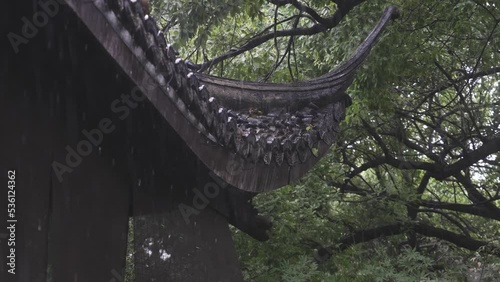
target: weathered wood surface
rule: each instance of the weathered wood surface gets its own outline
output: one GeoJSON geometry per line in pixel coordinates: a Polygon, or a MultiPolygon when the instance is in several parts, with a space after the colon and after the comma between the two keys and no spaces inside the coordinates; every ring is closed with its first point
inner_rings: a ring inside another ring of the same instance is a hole
{"type": "MultiPolygon", "coordinates": [[[[63,173],[61,183],[52,166],[54,160],[66,165],[67,146],[76,149],[76,144],[84,139],[81,130],[95,128],[95,122],[103,118],[103,106],[98,94],[109,91],[102,82],[102,73],[94,69],[101,61],[99,56],[84,56],[83,52],[90,52],[92,48],[88,36],[78,23],[67,7],[60,6],[59,13],[37,31],[27,43],[19,46],[19,52],[14,55],[12,47],[2,40],[2,57],[0,82],[0,129],[7,134],[0,139],[1,167],[3,176],[6,167],[17,168],[17,212],[19,220],[16,230],[17,262],[15,276],[4,276],[6,268],[2,262],[2,281],[103,281],[109,281],[117,276],[123,276],[129,208],[129,187],[126,180],[112,165],[112,159],[105,156],[98,156],[98,147],[94,148],[91,155],[82,157],[81,163],[71,167],[72,171],[63,173]]],[[[2,10],[1,15],[10,19],[7,26],[10,31],[22,34],[23,22],[19,20],[25,16],[29,21],[41,8],[34,3],[21,1],[9,3],[8,9],[2,10]]],[[[6,201],[2,194],[2,215],[6,209],[4,205],[6,201]]],[[[108,71],[108,79],[115,77],[114,73],[108,71]]],[[[2,240],[2,255],[6,246],[2,240]]],[[[6,222],[2,216],[2,225],[6,222]]]]}
{"type": "MultiPolygon", "coordinates": [[[[134,85],[102,49],[88,31],[68,8],[62,6],[59,14],[27,44],[21,45],[19,55],[0,53],[0,87],[0,108],[7,108],[0,115],[0,129],[4,132],[12,132],[13,139],[0,138],[0,160],[2,168],[12,162],[20,163],[22,194],[19,199],[24,219],[18,240],[27,246],[18,249],[18,266],[22,272],[14,281],[44,281],[47,275],[54,281],[119,281],[123,276],[128,218],[129,214],[145,218],[158,218],[157,214],[165,214],[164,222],[173,226],[157,226],[156,221],[143,224],[141,235],[165,236],[165,229],[186,232],[183,243],[170,240],[168,246],[174,250],[177,258],[168,264],[171,271],[182,268],[190,260],[190,240],[204,247],[195,258],[197,266],[184,273],[190,277],[216,277],[221,281],[239,281],[241,276],[237,259],[232,246],[225,217],[244,230],[264,234],[267,227],[253,230],[250,226],[255,215],[254,210],[247,214],[244,207],[252,209],[250,204],[239,205],[238,200],[228,204],[232,198],[222,188],[217,198],[217,204],[211,203],[221,212],[215,212],[205,205],[201,210],[196,225],[182,224],[178,203],[193,204],[193,189],[202,183],[200,175],[208,175],[209,171],[197,158],[152,104],[140,99],[129,105],[126,99],[134,93],[134,85]],[[114,127],[111,133],[102,132],[102,140],[91,146],[92,153],[84,155],[74,167],[67,162],[68,147],[77,151],[89,138],[83,131],[94,132],[106,118],[114,127]],[[53,168],[54,161],[70,167],[70,171],[56,173],[53,168]],[[154,198],[151,207],[140,195],[154,198]],[[248,215],[242,222],[238,217],[248,215]],[[218,244],[224,248],[213,248],[218,244]],[[214,245],[215,238],[220,241],[214,245]]],[[[16,2],[0,14],[8,18],[18,19],[34,13],[34,3],[16,2]]],[[[158,268],[149,275],[162,282],[163,268],[158,268]]],[[[12,20],[7,28],[20,32],[19,21],[12,20]]],[[[172,276],[172,281],[191,281],[176,277],[172,276]]],[[[0,212],[3,225],[6,208],[0,212]]]]}
{"type": "Polygon", "coordinates": [[[15,55],[5,35],[23,22],[19,21],[26,11],[21,6],[26,7],[26,3],[5,3],[7,4],[0,12],[0,26],[2,37],[0,41],[0,167],[1,180],[0,211],[0,281],[33,282],[46,281],[47,261],[48,222],[49,212],[51,147],[53,142],[53,138],[50,133],[53,129],[45,109],[39,109],[24,95],[24,89],[36,95],[36,85],[25,80],[34,80],[34,73],[32,68],[27,68],[18,64],[22,61],[27,62],[28,58],[15,55]],[[10,253],[7,239],[11,236],[6,230],[7,210],[7,171],[11,169],[16,169],[15,190],[16,195],[15,206],[16,223],[15,236],[16,275],[7,274],[7,257],[10,253]],[[15,74],[22,74],[18,78],[15,74]]]}
{"type": "MultiPolygon", "coordinates": [[[[82,164],[60,182],[54,174],[51,166],[53,159],[63,159],[66,153],[63,149],[66,143],[61,138],[63,130],[54,126],[59,123],[50,117],[46,110],[29,101],[23,101],[19,99],[6,101],[4,95],[1,100],[0,128],[10,133],[8,138],[1,138],[2,155],[0,168],[6,173],[7,169],[16,169],[17,204],[16,211],[18,221],[16,225],[16,276],[7,275],[2,268],[3,281],[47,281],[47,275],[54,281],[107,281],[118,275],[123,275],[129,207],[128,202],[128,186],[125,178],[114,172],[110,160],[108,164],[95,154],[86,157],[82,164]]],[[[2,249],[6,246],[2,239],[2,249]]]]}
{"type": "MultiPolygon", "coordinates": [[[[46,281],[47,261],[47,252],[50,185],[50,172],[51,154],[50,150],[40,150],[40,148],[52,148],[52,137],[49,133],[52,129],[52,125],[45,117],[46,113],[37,109],[31,105],[6,100],[4,96],[0,94],[0,128],[4,134],[0,139],[0,169],[2,184],[2,191],[0,208],[0,249],[2,250],[0,259],[1,281],[31,281],[36,282],[46,281]],[[7,257],[10,253],[8,244],[10,235],[6,228],[11,223],[6,223],[7,217],[7,170],[16,170],[15,189],[15,218],[15,257],[16,261],[15,276],[7,273],[7,257]],[[26,113],[20,116],[19,113],[26,113]]],[[[0,91],[6,91],[3,87],[0,91]]]]}

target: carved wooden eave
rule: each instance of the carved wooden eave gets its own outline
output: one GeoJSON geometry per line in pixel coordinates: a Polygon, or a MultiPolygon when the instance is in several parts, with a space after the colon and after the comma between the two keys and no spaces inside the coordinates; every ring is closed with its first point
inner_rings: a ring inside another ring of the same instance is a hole
{"type": "Polygon", "coordinates": [[[153,19],[144,13],[140,4],[134,0],[99,0],[91,1],[65,0],[110,55],[135,84],[141,88],[149,101],[203,163],[226,182],[240,189],[253,192],[269,191],[293,182],[303,176],[328,150],[339,131],[339,125],[351,100],[345,92],[352,81],[356,70],[366,58],[386,25],[398,12],[394,7],[387,8],[382,18],[351,58],[332,72],[318,78],[298,83],[284,84],[259,83],[238,81],[193,72],[166,42],[153,19]]]}

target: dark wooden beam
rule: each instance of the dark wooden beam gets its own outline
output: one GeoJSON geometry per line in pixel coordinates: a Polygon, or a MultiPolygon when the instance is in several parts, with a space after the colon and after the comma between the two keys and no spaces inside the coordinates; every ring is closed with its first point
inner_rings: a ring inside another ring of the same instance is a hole
{"type": "Polygon", "coordinates": [[[46,281],[49,208],[51,158],[51,149],[53,145],[52,124],[46,118],[46,112],[21,101],[7,100],[5,96],[0,93],[0,130],[5,133],[0,140],[0,168],[2,191],[0,207],[0,248],[1,252],[0,263],[1,281],[30,281],[39,282],[46,281]],[[15,171],[12,193],[13,205],[8,207],[8,175],[8,171],[15,171]],[[12,267],[7,264],[14,261],[15,275],[7,272],[12,267]],[[14,229],[6,229],[12,224],[14,225],[14,229]],[[7,222],[7,220],[16,220],[17,222],[7,222]],[[6,257],[14,255],[13,260],[6,257]],[[7,213],[8,208],[13,212],[7,213]],[[10,252],[12,247],[15,252],[10,252]]]}

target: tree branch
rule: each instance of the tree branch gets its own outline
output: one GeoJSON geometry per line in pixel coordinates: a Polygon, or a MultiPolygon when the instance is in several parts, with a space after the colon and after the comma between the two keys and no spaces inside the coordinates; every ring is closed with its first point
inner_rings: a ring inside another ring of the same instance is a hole
{"type": "Polygon", "coordinates": [[[444,170],[442,175],[438,176],[439,177],[435,179],[441,180],[453,175],[465,169],[470,166],[494,153],[500,152],[500,137],[496,137],[498,138],[493,138],[488,140],[484,142],[482,146],[475,150],[470,152],[465,152],[463,158],[456,162],[447,166],[444,170]]]}
{"type": "Polygon", "coordinates": [[[454,176],[464,187],[469,195],[468,195],[472,200],[475,204],[480,204],[484,205],[485,208],[496,214],[500,214],[500,208],[499,208],[492,202],[477,190],[476,188],[469,177],[464,176],[460,173],[456,173],[454,176]]]}
{"type": "MultiPolygon", "coordinates": [[[[251,39],[241,46],[239,48],[233,49],[198,66],[200,67],[200,72],[203,72],[209,68],[229,58],[231,58],[253,49],[275,38],[291,36],[313,35],[327,30],[336,27],[349,11],[367,0],[355,0],[353,1],[348,1],[341,6],[337,10],[331,17],[325,19],[327,24],[319,23],[307,28],[296,28],[285,30],[278,30],[280,31],[266,33],[251,39]]],[[[277,3],[288,3],[288,1],[273,1],[277,3]]]]}
{"type": "Polygon", "coordinates": [[[411,230],[417,233],[428,237],[432,237],[455,244],[455,245],[472,251],[476,251],[482,247],[486,247],[483,252],[500,257],[500,249],[495,247],[487,248],[489,244],[488,242],[477,240],[468,236],[457,234],[453,232],[422,223],[418,223],[411,225],[404,225],[400,223],[390,225],[382,226],[366,230],[357,231],[348,236],[342,238],[336,246],[330,246],[318,250],[318,255],[321,261],[325,261],[331,257],[335,251],[342,251],[354,245],[370,241],[382,237],[402,234],[411,230]]]}
{"type": "MultiPolygon", "coordinates": [[[[464,235],[460,235],[450,231],[443,229],[420,223],[414,225],[413,229],[418,233],[425,236],[437,238],[446,241],[450,242],[458,246],[472,251],[476,251],[482,247],[486,246],[490,243],[483,241],[477,240],[470,237],[464,235]]],[[[485,248],[484,252],[500,257],[500,249],[496,248],[485,248]]]]}
{"type": "Polygon", "coordinates": [[[480,204],[467,205],[454,203],[442,202],[429,200],[425,201],[422,201],[418,204],[421,206],[437,209],[442,209],[459,212],[479,216],[496,220],[500,221],[500,213],[490,211],[480,204]]]}

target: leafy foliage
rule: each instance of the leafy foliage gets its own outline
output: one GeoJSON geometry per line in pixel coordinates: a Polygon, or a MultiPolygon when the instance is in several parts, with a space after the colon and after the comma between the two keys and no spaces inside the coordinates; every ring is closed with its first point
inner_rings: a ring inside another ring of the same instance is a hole
{"type": "MultiPolygon", "coordinates": [[[[170,40],[195,63],[202,64],[234,50],[245,50],[237,56],[231,56],[207,68],[207,72],[237,79],[283,82],[317,77],[331,70],[351,54],[377,20],[385,6],[392,4],[400,8],[401,18],[393,24],[381,39],[349,90],[354,102],[349,110],[336,146],[305,179],[296,185],[258,196],[254,202],[263,213],[271,217],[275,223],[271,240],[265,243],[254,242],[236,229],[234,237],[243,263],[246,281],[459,281],[479,279],[494,281],[499,279],[500,197],[500,74],[500,10],[496,2],[485,0],[422,1],[380,0],[361,1],[342,18],[339,25],[311,35],[275,37],[246,50],[245,43],[265,34],[301,28],[310,28],[319,22],[309,12],[278,3],[295,1],[237,1],[211,0],[200,2],[181,0],[167,1],[157,0],[153,8],[169,32],[170,40]]],[[[332,17],[343,1],[300,1],[324,19],[332,17]]]]}

